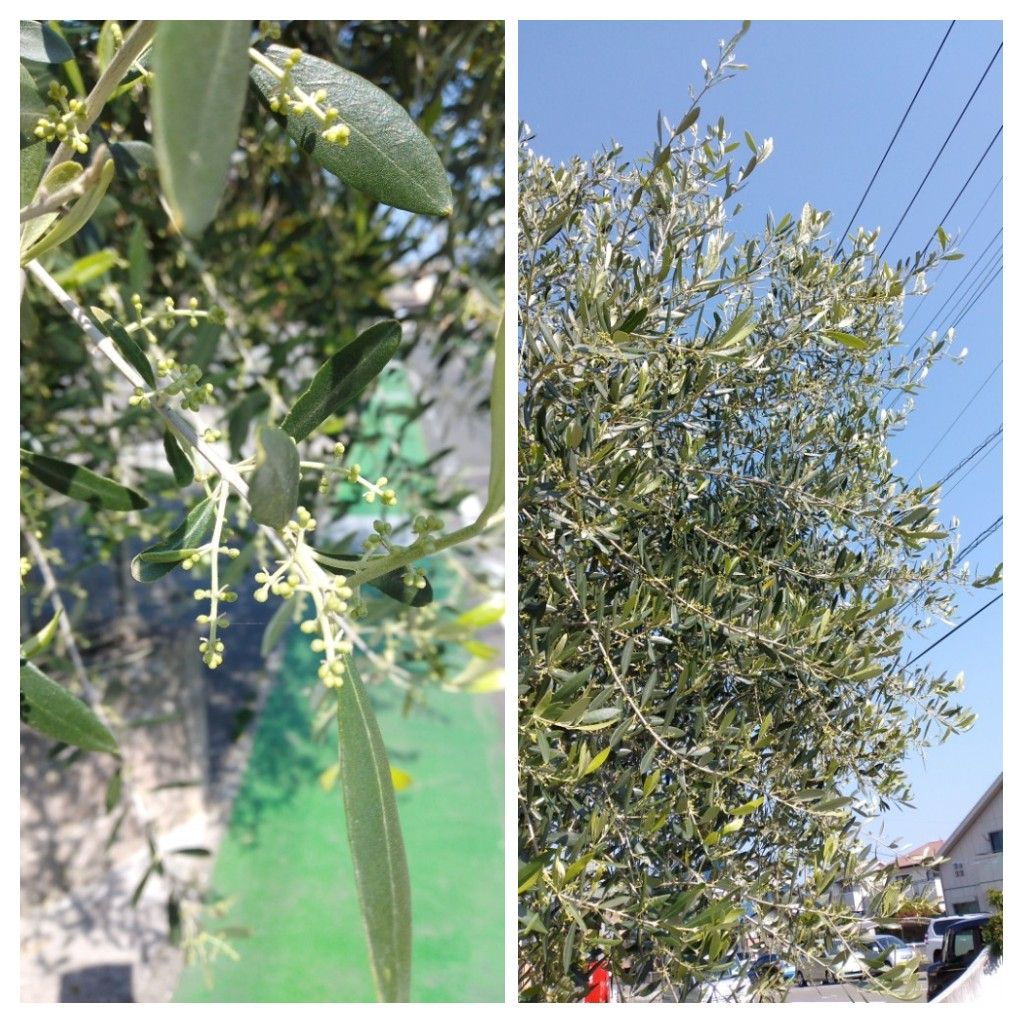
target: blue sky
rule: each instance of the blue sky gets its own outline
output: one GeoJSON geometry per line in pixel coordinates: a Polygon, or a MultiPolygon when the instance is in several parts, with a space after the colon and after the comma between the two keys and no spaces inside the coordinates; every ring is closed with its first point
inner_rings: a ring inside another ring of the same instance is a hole
{"type": "MultiPolygon", "coordinates": [[[[948,21],[888,22],[764,22],[755,22],[737,49],[737,59],[750,67],[704,98],[702,120],[722,117],[736,140],[748,129],[756,139],[774,138],[774,155],[756,171],[741,197],[745,210],[731,225],[739,241],[762,226],[766,211],[798,213],[805,202],[834,212],[834,232],[843,231],[947,29],[948,21]]],[[[521,22],[519,28],[519,115],[534,131],[533,149],[557,162],[576,154],[588,156],[613,139],[623,144],[625,157],[640,157],[651,149],[659,109],[674,124],[689,105],[687,86],[701,81],[700,58],[715,62],[719,40],[732,37],[739,22],[521,22]]],[[[977,293],[981,294],[957,327],[957,346],[970,348],[964,365],[945,364],[932,371],[907,430],[892,442],[902,467],[910,473],[927,456],[919,475],[934,483],[1002,424],[1002,354],[1002,276],[980,291],[1001,265],[1002,140],[1000,136],[943,226],[951,234],[971,228],[960,246],[966,258],[946,265],[929,297],[907,300],[905,337],[916,338],[927,328],[944,331],[977,293]],[[930,450],[978,388],[980,393],[930,456],[930,450]]],[[[925,657],[936,670],[966,674],[964,700],[980,716],[973,730],[911,760],[907,765],[916,793],[916,808],[884,816],[884,835],[913,846],[948,835],[1002,769],[1002,602],[996,603],[925,657]]],[[[884,245],[1002,39],[1001,23],[959,21],[954,27],[857,218],[857,224],[882,228],[884,245]]],[[[1002,59],[999,55],[886,253],[893,260],[922,248],[1002,123],[1002,59]]],[[[1002,514],[1002,443],[990,447],[944,487],[943,516],[958,516],[964,546],[1002,514]]],[[[998,530],[969,556],[970,565],[988,568],[1002,560],[1002,530],[998,530]]],[[[978,609],[999,591],[964,591],[957,623],[978,609]]],[[[942,622],[907,648],[919,652],[951,628],[942,622]]]]}

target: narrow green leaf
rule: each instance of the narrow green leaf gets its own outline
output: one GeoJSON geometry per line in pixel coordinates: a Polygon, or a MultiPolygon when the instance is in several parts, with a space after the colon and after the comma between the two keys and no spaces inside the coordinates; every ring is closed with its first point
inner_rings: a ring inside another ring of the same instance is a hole
{"type": "Polygon", "coordinates": [[[307,389],[298,397],[282,424],[282,429],[298,441],[303,440],[330,416],[347,407],[381,371],[397,350],[401,340],[401,328],[397,321],[387,320],[372,326],[329,358],[319,369],[307,389]]]}
{"type": "MultiPolygon", "coordinates": [[[[277,115],[299,147],[341,180],[389,205],[413,212],[446,217],[452,212],[453,200],[448,178],[432,143],[420,130],[406,111],[383,91],[360,76],[321,59],[304,54],[291,73],[291,81],[309,96],[323,88],[328,94],[320,109],[336,108],[340,123],[348,127],[350,133],[347,145],[328,142],[323,136],[324,126],[313,113],[277,115]]],[[[279,86],[278,77],[256,63],[251,70],[252,81],[263,102],[269,105],[279,86]]],[[[281,70],[291,49],[271,44],[264,56],[281,70]]]]}
{"type": "MultiPolygon", "coordinates": [[[[433,590],[428,578],[425,586],[421,588],[407,586],[404,581],[407,568],[392,570],[366,582],[365,585],[401,603],[414,607],[421,607],[433,602],[433,590]]],[[[314,555],[319,564],[332,573],[344,572],[350,574],[355,570],[347,564],[360,561],[360,556],[348,553],[327,552],[314,548],[314,555]]]]}
{"type": "Polygon", "coordinates": [[[736,315],[736,316],[724,334],[714,340],[715,349],[720,349],[730,345],[738,345],[748,337],[756,328],[756,324],[753,319],[755,311],[752,307],[736,315]]]}
{"type": "Polygon", "coordinates": [[[695,124],[700,114],[700,108],[698,105],[687,113],[676,128],[674,134],[678,136],[695,124]]]}
{"type": "Polygon", "coordinates": [[[369,947],[371,964],[379,998],[387,1002],[409,1001],[411,964],[411,900],[407,865],[390,768],[384,745],[367,693],[351,660],[347,661],[346,680],[338,691],[339,764],[347,827],[361,909],[369,947]]]}
{"type": "Polygon", "coordinates": [[[20,150],[19,163],[19,171],[20,185],[19,198],[21,207],[27,206],[31,203],[36,192],[43,172],[48,154],[46,143],[41,140],[32,144],[22,146],[20,150]]]}
{"type": "Polygon", "coordinates": [[[518,868],[518,894],[521,894],[531,888],[541,876],[544,868],[548,861],[549,857],[542,857],[524,864],[521,861],[518,868]]]}
{"type": "Polygon", "coordinates": [[[34,477],[47,486],[70,497],[110,511],[127,511],[145,508],[150,503],[142,495],[131,489],[82,467],[62,460],[21,449],[20,454],[22,463],[34,477]]]}
{"type": "Polygon", "coordinates": [[[611,747],[606,747],[591,758],[584,771],[583,776],[589,775],[596,771],[604,764],[611,752],[611,747]]]}
{"type": "Polygon", "coordinates": [[[215,216],[227,182],[230,158],[236,147],[248,76],[250,23],[243,21],[161,21],[157,28],[152,57],[154,80],[151,89],[151,111],[154,140],[162,188],[167,197],[176,227],[187,235],[198,236],[215,216]]]}
{"type": "Polygon", "coordinates": [[[481,629],[501,621],[504,613],[504,600],[499,599],[490,599],[460,614],[453,622],[457,625],[473,629],[481,629]]]}
{"type": "Polygon", "coordinates": [[[111,776],[105,794],[105,810],[109,814],[120,802],[123,789],[123,778],[120,766],[111,776]]]}
{"type": "Polygon", "coordinates": [[[31,659],[49,648],[56,634],[61,614],[59,607],[54,615],[44,627],[21,645],[20,652],[22,658],[31,659]]]}
{"type": "Polygon", "coordinates": [[[103,72],[110,63],[118,48],[117,39],[115,35],[115,30],[120,28],[118,22],[106,20],[101,28],[97,44],[96,53],[97,60],[100,71],[103,72]]]}
{"type": "Polygon", "coordinates": [[[120,353],[132,366],[150,388],[156,388],[156,378],[148,358],[138,344],[121,324],[102,309],[94,306],[90,310],[99,327],[112,341],[120,353]]]}
{"type": "Polygon", "coordinates": [[[157,862],[150,862],[150,864],[133,892],[130,903],[133,908],[137,906],[149,879],[157,868],[157,862]]]}
{"type": "Polygon", "coordinates": [[[20,671],[20,689],[21,721],[33,729],[59,741],[85,750],[110,753],[119,756],[118,742],[87,705],[41,672],[31,663],[23,662],[20,671]]]}
{"type": "Polygon", "coordinates": [[[193,508],[179,526],[164,540],[144,550],[131,561],[131,573],[138,582],[153,582],[170,572],[186,557],[186,553],[199,547],[212,529],[216,508],[212,497],[208,497],[193,508]],[[160,561],[161,556],[171,555],[171,561],[160,561]]]}
{"type": "Polygon", "coordinates": [[[194,478],[194,467],[186,454],[182,449],[175,435],[169,428],[165,428],[163,442],[165,453],[178,487],[186,487],[191,484],[194,478]]]}
{"type": "Polygon", "coordinates": [[[299,454],[292,437],[282,429],[267,425],[262,428],[258,434],[255,461],[255,469],[249,481],[249,500],[252,516],[256,522],[278,529],[283,528],[293,516],[297,505],[300,477],[299,454]]]}
{"type": "Polygon", "coordinates": [[[22,59],[48,64],[60,64],[73,58],[73,53],[67,43],[48,26],[36,21],[20,21],[20,55],[22,59]]]}
{"type": "Polygon", "coordinates": [[[57,220],[51,230],[30,247],[21,253],[21,265],[23,266],[43,253],[60,245],[78,232],[89,221],[106,192],[113,177],[115,167],[113,159],[107,159],[103,165],[96,183],[77,199],[65,215],[57,220]]]}
{"type": "Polygon", "coordinates": [[[78,289],[109,272],[113,268],[125,265],[123,261],[113,249],[102,249],[82,257],[69,266],[53,275],[58,284],[65,288],[78,289]]]}
{"type": "Polygon", "coordinates": [[[46,115],[47,106],[38,92],[33,76],[25,66],[21,63],[20,68],[19,90],[20,102],[20,133],[30,138],[35,138],[33,133],[39,119],[46,115]]]}
{"type": "Polygon", "coordinates": [[[142,294],[148,290],[152,274],[152,266],[146,246],[146,232],[143,221],[140,219],[135,222],[129,241],[128,249],[129,283],[133,293],[142,294]]]}
{"type": "Polygon", "coordinates": [[[866,350],[872,347],[873,343],[865,341],[857,337],[846,332],[835,330],[826,330],[821,332],[825,336],[834,341],[838,342],[851,349],[858,350],[866,350]]]}

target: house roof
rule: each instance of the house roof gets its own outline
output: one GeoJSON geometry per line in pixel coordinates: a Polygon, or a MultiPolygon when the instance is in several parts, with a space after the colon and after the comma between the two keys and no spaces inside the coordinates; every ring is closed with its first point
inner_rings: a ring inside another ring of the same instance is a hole
{"type": "Polygon", "coordinates": [[[895,866],[900,869],[915,866],[925,859],[936,856],[943,845],[943,839],[937,839],[921,845],[905,854],[895,858],[895,866]]]}
{"type": "Polygon", "coordinates": [[[953,846],[959,841],[995,795],[1002,787],[1003,776],[1001,772],[994,781],[943,844],[942,853],[952,850],[953,846]]]}

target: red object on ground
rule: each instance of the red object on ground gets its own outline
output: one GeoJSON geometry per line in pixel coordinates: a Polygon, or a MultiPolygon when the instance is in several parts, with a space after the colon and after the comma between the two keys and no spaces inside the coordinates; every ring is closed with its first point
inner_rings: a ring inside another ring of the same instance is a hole
{"type": "Polygon", "coordinates": [[[588,979],[590,986],[583,1002],[591,1003],[610,1002],[611,984],[611,975],[607,968],[607,960],[593,962],[589,967],[590,972],[588,979]]]}

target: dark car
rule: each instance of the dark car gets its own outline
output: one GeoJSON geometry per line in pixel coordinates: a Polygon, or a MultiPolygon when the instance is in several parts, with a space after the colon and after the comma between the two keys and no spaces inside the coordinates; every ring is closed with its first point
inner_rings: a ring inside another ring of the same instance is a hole
{"type": "Polygon", "coordinates": [[[943,942],[940,959],[935,963],[927,966],[927,1000],[931,1001],[960,977],[982,951],[986,944],[982,936],[982,929],[990,919],[990,915],[976,915],[953,923],[948,926],[943,936],[943,942]]]}

